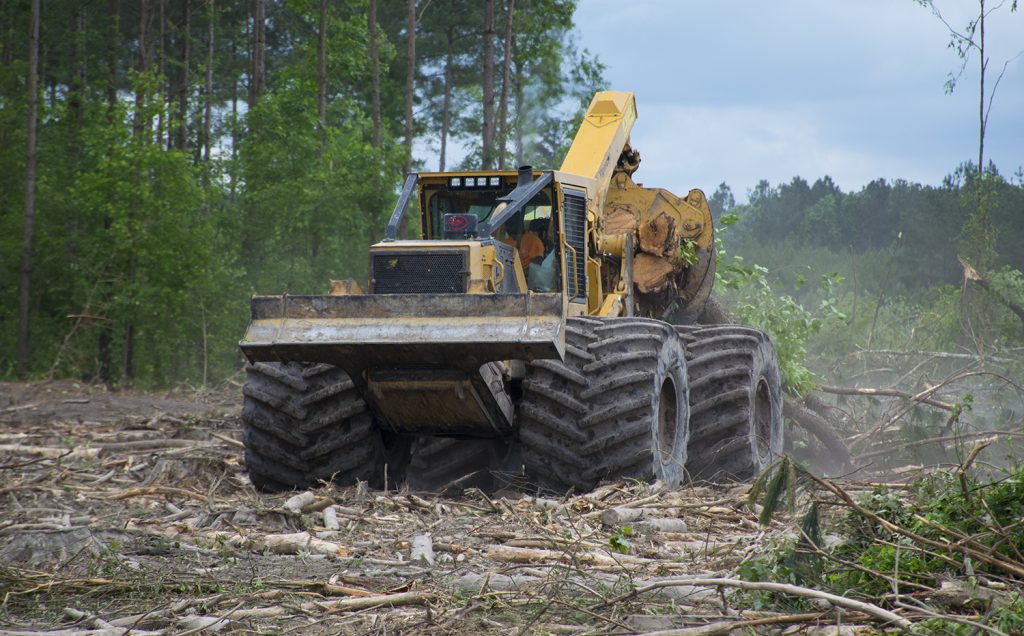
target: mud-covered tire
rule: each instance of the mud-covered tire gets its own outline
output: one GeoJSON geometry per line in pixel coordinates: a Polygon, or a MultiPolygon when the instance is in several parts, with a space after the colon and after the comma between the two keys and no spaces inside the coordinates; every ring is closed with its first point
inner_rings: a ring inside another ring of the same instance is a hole
{"type": "Polygon", "coordinates": [[[410,489],[419,491],[442,492],[453,486],[464,488],[475,487],[488,491],[497,487],[500,473],[517,469],[511,460],[512,446],[507,439],[460,439],[456,438],[421,436],[413,443],[410,463],[406,472],[406,483],[410,489]]]}
{"type": "Polygon", "coordinates": [[[672,327],[660,321],[640,318],[569,318],[566,325],[566,361],[540,360],[529,363],[518,408],[519,435],[525,476],[529,482],[549,491],[590,490],[603,479],[634,478],[647,480],[658,479],[675,486],[683,479],[688,433],[688,405],[687,372],[683,346],[672,327]]]}
{"type": "MultiPolygon", "coordinates": [[[[242,415],[245,462],[251,481],[257,489],[270,492],[309,488],[331,481],[344,486],[364,481],[374,488],[382,487],[388,455],[383,436],[347,374],[333,365],[289,362],[285,363],[258,363],[247,365],[242,415]]],[[[387,479],[395,483],[403,476],[391,474],[387,479]]],[[[392,469],[399,470],[404,468],[400,459],[392,469]]]]}
{"type": "Polygon", "coordinates": [[[690,386],[690,429],[687,471],[693,480],[748,479],[760,473],[782,452],[783,442],[782,395],[778,363],[773,344],[767,334],[758,330],[734,325],[676,327],[685,344],[690,386]]]}

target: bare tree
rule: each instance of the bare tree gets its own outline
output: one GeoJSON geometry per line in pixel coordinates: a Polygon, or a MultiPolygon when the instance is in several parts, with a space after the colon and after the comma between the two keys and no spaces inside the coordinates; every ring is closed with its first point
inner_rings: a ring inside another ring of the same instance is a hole
{"type": "Polygon", "coordinates": [[[19,325],[16,358],[16,371],[19,376],[24,376],[27,371],[31,351],[30,342],[30,310],[35,217],[36,155],[36,139],[38,115],[39,39],[40,25],[40,0],[32,0],[29,33],[29,55],[27,75],[28,102],[27,107],[27,130],[22,263],[21,262],[20,282],[19,325]]]}
{"type": "MultiPolygon", "coordinates": [[[[935,17],[944,24],[950,34],[950,47],[956,51],[962,62],[961,66],[955,74],[951,72],[946,84],[946,93],[952,93],[967,67],[972,56],[976,54],[980,72],[978,116],[979,131],[977,171],[980,175],[984,169],[984,145],[990,111],[998,87],[1010,63],[1024,54],[1024,49],[1004,62],[1002,68],[990,90],[986,94],[986,83],[988,67],[990,60],[987,56],[985,28],[988,17],[1007,4],[1007,0],[1001,0],[994,5],[987,4],[985,0],[978,0],[978,13],[969,20],[966,28],[960,30],[951,25],[932,0],[915,0],[920,4],[930,9],[935,17]]],[[[1011,0],[1010,11],[1015,12],[1018,6],[1017,0],[1011,0]]]]}
{"type": "MultiPolygon", "coordinates": [[[[971,194],[976,199],[967,205],[974,208],[965,220],[961,232],[960,261],[966,267],[960,298],[961,342],[973,341],[980,351],[984,347],[981,337],[985,330],[977,328],[975,323],[982,324],[989,320],[988,313],[984,307],[975,302],[967,273],[968,261],[981,272],[985,272],[995,257],[995,230],[990,219],[991,197],[987,195],[992,186],[984,171],[984,149],[989,116],[996,92],[1010,62],[1024,54],[1024,50],[1005,62],[990,90],[986,88],[987,73],[990,60],[986,48],[986,22],[992,14],[1006,5],[1008,0],[998,0],[994,5],[982,0],[978,0],[977,10],[963,30],[956,29],[946,18],[932,0],[915,0],[920,4],[929,8],[948,30],[950,38],[949,46],[954,49],[961,60],[959,71],[950,74],[946,84],[946,93],[951,93],[964,73],[973,55],[977,56],[979,68],[978,101],[978,148],[977,183],[971,194]]],[[[1012,0],[1009,6],[1011,12],[1016,11],[1019,2],[1012,0]]]]}
{"type": "Polygon", "coordinates": [[[482,133],[482,164],[484,169],[489,169],[493,166],[494,144],[494,134],[495,126],[493,109],[494,95],[494,37],[495,33],[494,18],[494,0],[485,0],[483,33],[483,101],[482,108],[483,112],[482,133]]]}

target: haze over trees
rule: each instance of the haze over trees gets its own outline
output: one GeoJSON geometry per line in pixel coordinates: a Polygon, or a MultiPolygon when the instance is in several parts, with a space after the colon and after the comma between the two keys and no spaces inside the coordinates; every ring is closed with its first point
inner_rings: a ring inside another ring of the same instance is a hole
{"type": "Polygon", "coordinates": [[[367,245],[381,237],[404,170],[429,157],[410,155],[414,143],[452,169],[455,144],[465,167],[555,164],[570,141],[574,116],[601,82],[601,65],[573,44],[574,0],[526,0],[484,3],[437,0],[382,3],[375,0],[255,0],[245,3],[210,0],[87,0],[79,2],[4,2],[0,7],[0,269],[0,374],[55,375],[124,383],[203,382],[224,376],[239,366],[235,346],[247,320],[247,298],[253,291],[309,293],[324,291],[330,279],[365,275],[367,245]]]}

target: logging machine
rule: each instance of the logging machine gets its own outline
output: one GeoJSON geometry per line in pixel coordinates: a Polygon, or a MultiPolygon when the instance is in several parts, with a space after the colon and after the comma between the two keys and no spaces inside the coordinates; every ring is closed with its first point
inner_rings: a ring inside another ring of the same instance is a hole
{"type": "Polygon", "coordinates": [[[254,485],[268,491],[306,487],[328,480],[349,484],[361,479],[377,486],[419,476],[422,486],[438,486],[468,470],[506,468],[549,490],[590,489],[603,479],[629,477],[669,482],[725,476],[744,479],[762,470],[782,450],[781,397],[778,367],[772,343],[764,333],[740,326],[700,324],[715,278],[714,228],[707,198],[698,188],[681,197],[659,188],[646,188],[632,180],[641,159],[628,140],[638,112],[632,92],[597,92],[560,169],[409,174],[382,241],[370,247],[368,284],[333,280],[328,296],[253,296],[250,324],[240,346],[248,360],[243,412],[247,468],[254,485]],[[418,217],[421,233],[416,240],[399,239],[399,228],[418,217]]]}

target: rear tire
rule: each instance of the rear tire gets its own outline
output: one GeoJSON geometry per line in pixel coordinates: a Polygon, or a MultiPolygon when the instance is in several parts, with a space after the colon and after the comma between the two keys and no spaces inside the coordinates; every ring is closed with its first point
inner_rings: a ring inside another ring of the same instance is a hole
{"type": "Polygon", "coordinates": [[[516,469],[510,465],[510,443],[503,439],[467,439],[421,436],[413,443],[411,460],[406,473],[406,482],[411,490],[434,492],[442,492],[453,486],[464,488],[474,487],[489,491],[497,487],[496,472],[516,469]]]}
{"type": "Polygon", "coordinates": [[[562,492],[572,488],[582,492],[593,488],[603,479],[633,478],[664,481],[673,486],[681,483],[686,457],[689,409],[686,365],[683,348],[672,327],[660,321],[640,318],[569,318],[566,325],[566,361],[538,360],[529,364],[518,409],[520,442],[526,478],[543,489],[562,492]]]}
{"type": "Polygon", "coordinates": [[[760,473],[783,451],[782,393],[778,363],[773,344],[765,332],[739,326],[676,327],[685,344],[690,383],[690,432],[687,469],[692,480],[709,480],[719,479],[747,480],[760,473]]]}
{"type": "Polygon", "coordinates": [[[391,457],[389,483],[398,483],[403,477],[402,440],[386,446],[384,438],[348,375],[341,369],[331,365],[294,362],[280,363],[261,363],[247,365],[242,416],[246,466],[252,483],[259,490],[269,492],[311,488],[327,481],[349,486],[363,480],[375,489],[383,486],[385,465],[391,457]]]}

